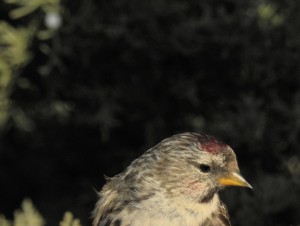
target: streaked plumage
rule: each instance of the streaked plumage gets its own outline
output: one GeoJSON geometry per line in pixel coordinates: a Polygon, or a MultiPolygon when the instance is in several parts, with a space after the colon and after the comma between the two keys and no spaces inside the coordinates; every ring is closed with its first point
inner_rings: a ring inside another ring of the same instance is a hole
{"type": "Polygon", "coordinates": [[[99,200],[94,211],[94,217],[93,226],[226,226],[230,225],[229,219],[226,207],[219,199],[218,193],[225,185],[230,185],[252,187],[240,176],[235,154],[229,146],[218,140],[210,136],[193,133],[183,133],[171,137],[164,140],[146,152],[140,157],[134,161],[121,173],[112,178],[108,179],[106,184],[99,193],[99,200]]]}

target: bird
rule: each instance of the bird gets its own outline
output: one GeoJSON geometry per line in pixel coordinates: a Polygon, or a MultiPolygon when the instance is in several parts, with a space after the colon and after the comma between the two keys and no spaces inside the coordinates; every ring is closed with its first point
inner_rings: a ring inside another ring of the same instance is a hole
{"type": "Polygon", "coordinates": [[[184,132],[170,137],[163,140],[136,159],[122,172],[111,178],[107,178],[106,183],[98,193],[98,200],[92,214],[93,222],[93,226],[231,226],[226,205],[220,200],[218,192],[228,186],[238,186],[252,188],[250,184],[242,177],[238,165],[236,155],[230,146],[212,136],[193,132],[184,132]]]}

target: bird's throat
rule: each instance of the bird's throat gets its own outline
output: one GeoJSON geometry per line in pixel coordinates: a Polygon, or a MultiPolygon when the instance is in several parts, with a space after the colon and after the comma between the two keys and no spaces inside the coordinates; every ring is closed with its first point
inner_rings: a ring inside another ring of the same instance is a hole
{"type": "Polygon", "coordinates": [[[208,192],[205,196],[200,198],[199,203],[207,203],[211,202],[214,197],[214,196],[216,193],[216,191],[214,190],[212,190],[208,192]]]}

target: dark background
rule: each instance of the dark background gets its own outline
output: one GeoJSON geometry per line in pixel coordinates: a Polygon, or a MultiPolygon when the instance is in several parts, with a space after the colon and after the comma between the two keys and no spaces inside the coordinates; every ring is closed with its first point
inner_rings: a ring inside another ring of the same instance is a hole
{"type": "MultiPolygon", "coordinates": [[[[253,193],[247,189],[231,188],[223,191],[222,195],[229,209],[233,225],[253,226],[266,225],[300,225],[300,167],[299,163],[300,121],[300,1],[263,1],[217,0],[201,1],[135,0],[129,1],[113,0],[107,1],[87,0],[83,1],[69,0],[61,3],[63,23],[52,38],[47,40],[35,39],[30,47],[32,58],[28,64],[16,71],[10,90],[11,109],[9,118],[1,129],[0,146],[0,212],[11,218],[14,211],[25,197],[29,196],[50,225],[57,225],[65,210],[70,210],[86,225],[90,225],[90,214],[97,199],[94,189],[99,190],[104,182],[103,174],[112,176],[120,172],[134,159],[150,147],[168,136],[185,131],[194,131],[213,135],[229,144],[236,152],[242,173],[254,187],[253,193]],[[41,50],[40,45],[47,45],[51,51],[47,54],[41,50]]],[[[18,20],[11,20],[7,14],[12,7],[0,2],[2,18],[17,27],[26,24],[33,18],[42,21],[45,15],[38,11],[18,20]]]]}

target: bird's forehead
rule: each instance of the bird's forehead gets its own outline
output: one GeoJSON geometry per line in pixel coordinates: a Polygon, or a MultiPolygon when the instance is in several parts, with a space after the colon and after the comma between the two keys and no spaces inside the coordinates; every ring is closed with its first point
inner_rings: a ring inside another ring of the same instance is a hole
{"type": "Polygon", "coordinates": [[[226,164],[228,168],[236,169],[238,168],[236,160],[236,157],[233,150],[228,146],[218,154],[210,155],[213,161],[218,162],[218,163],[220,167],[224,167],[226,164]]]}
{"type": "Polygon", "coordinates": [[[218,140],[213,137],[205,135],[199,135],[198,138],[198,145],[201,150],[209,153],[215,155],[221,153],[229,147],[229,146],[221,141],[218,140]]]}

